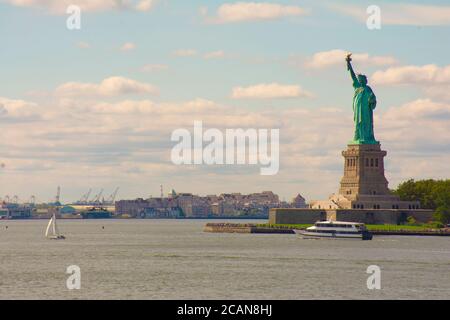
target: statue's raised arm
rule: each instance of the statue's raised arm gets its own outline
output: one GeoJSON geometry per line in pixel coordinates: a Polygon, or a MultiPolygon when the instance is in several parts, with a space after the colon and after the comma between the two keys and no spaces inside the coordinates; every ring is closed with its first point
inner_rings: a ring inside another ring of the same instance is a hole
{"type": "Polygon", "coordinates": [[[351,58],[352,53],[348,53],[346,58],[347,64],[347,68],[349,71],[353,81],[353,86],[356,88],[360,86],[359,82],[356,76],[352,66],[351,63],[352,59],[351,58]]]}

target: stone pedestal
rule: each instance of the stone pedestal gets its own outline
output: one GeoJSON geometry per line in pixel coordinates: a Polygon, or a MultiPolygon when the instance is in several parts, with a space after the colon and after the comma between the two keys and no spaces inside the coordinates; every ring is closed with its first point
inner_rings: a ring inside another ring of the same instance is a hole
{"type": "Polygon", "coordinates": [[[342,154],[344,158],[344,175],[341,180],[339,193],[350,200],[356,200],[357,195],[389,195],[388,182],[384,174],[384,158],[388,152],[381,150],[380,144],[364,144],[362,145],[348,145],[347,150],[343,151],[342,154]]]}
{"type": "Polygon", "coordinates": [[[331,210],[335,209],[344,210],[352,209],[363,210],[418,210],[421,204],[417,201],[401,201],[399,197],[390,193],[388,186],[388,182],[385,176],[384,163],[384,158],[388,152],[381,150],[380,144],[351,144],[342,154],[344,158],[344,175],[341,180],[339,192],[330,196],[328,200],[314,201],[310,202],[310,207],[314,209],[324,209],[331,210]]]}

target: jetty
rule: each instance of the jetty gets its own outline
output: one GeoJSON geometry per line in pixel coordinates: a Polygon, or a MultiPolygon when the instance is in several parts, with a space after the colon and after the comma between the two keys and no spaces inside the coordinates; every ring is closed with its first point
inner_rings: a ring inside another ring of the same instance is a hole
{"type": "Polygon", "coordinates": [[[409,230],[379,230],[373,229],[369,231],[374,235],[391,235],[412,236],[450,236],[450,229],[441,229],[409,230]]]}
{"type": "Polygon", "coordinates": [[[255,224],[250,224],[228,223],[207,223],[204,228],[204,232],[223,233],[243,233],[252,234],[256,233],[263,234],[296,234],[292,228],[281,226],[272,226],[268,227],[264,226],[259,226],[255,224]]]}

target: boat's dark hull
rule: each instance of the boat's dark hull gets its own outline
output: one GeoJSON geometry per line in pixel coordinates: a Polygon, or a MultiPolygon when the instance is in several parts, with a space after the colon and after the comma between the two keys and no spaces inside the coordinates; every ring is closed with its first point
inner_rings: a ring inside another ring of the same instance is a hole
{"type": "Polygon", "coordinates": [[[110,212],[85,212],[81,214],[81,215],[83,219],[108,219],[112,217],[110,212]]]}

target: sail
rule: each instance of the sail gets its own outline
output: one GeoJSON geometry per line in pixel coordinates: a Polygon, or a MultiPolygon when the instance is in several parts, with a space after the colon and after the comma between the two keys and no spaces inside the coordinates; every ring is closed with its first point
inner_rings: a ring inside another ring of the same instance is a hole
{"type": "Polygon", "coordinates": [[[51,219],[50,219],[46,229],[45,236],[48,237],[49,235],[50,227],[51,227],[53,223],[53,217],[54,219],[53,215],[51,219]]]}
{"type": "Polygon", "coordinates": [[[54,235],[58,236],[60,235],[56,222],[56,214],[54,214],[53,219],[53,229],[54,235]]]}

